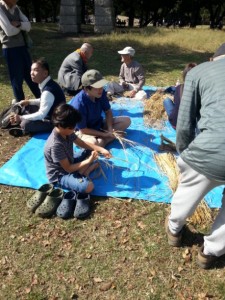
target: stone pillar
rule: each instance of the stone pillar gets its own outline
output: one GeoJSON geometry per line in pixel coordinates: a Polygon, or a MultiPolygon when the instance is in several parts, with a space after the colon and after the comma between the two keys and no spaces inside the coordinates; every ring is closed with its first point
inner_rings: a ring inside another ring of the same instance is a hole
{"type": "Polygon", "coordinates": [[[114,30],[115,24],[115,18],[113,5],[113,1],[111,0],[95,0],[95,22],[94,31],[97,33],[110,33],[114,30]]]}
{"type": "Polygon", "coordinates": [[[80,0],[61,0],[60,9],[60,13],[59,30],[64,33],[69,33],[69,32],[73,33],[77,33],[81,31],[81,4],[80,0]]]}

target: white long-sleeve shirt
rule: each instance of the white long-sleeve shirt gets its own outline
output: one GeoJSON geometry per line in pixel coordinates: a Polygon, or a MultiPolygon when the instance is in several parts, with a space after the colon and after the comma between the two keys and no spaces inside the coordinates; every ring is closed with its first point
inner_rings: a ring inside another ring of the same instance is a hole
{"type": "MultiPolygon", "coordinates": [[[[0,7],[0,26],[4,31],[7,36],[13,36],[18,34],[21,30],[29,32],[31,28],[31,24],[26,16],[21,12],[19,8],[19,12],[20,18],[21,26],[18,28],[12,25],[2,9],[0,7]]],[[[10,9],[6,4],[4,1],[0,0],[0,3],[6,7],[9,12],[13,14],[15,10],[16,7],[18,7],[17,5],[14,6],[10,9]]]]}
{"type": "Polygon", "coordinates": [[[21,117],[22,120],[33,120],[31,121],[41,120],[45,119],[45,118],[48,114],[53,104],[55,99],[54,95],[50,92],[48,91],[44,91],[42,92],[43,89],[47,83],[51,78],[49,75],[43,82],[39,84],[39,87],[41,91],[41,97],[38,99],[30,99],[29,102],[30,105],[35,105],[39,106],[39,110],[36,112],[31,114],[23,115],[21,117]]]}

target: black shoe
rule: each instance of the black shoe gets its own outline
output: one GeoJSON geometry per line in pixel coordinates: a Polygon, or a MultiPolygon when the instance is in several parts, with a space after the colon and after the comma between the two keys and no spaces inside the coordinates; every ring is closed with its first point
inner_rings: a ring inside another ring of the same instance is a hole
{"type": "Polygon", "coordinates": [[[20,128],[18,127],[13,128],[9,129],[9,134],[15,137],[20,137],[24,135],[24,131],[20,128]]]}

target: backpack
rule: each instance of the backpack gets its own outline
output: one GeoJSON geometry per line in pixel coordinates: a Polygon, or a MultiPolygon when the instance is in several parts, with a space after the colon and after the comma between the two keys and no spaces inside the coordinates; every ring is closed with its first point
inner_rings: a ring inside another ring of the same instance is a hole
{"type": "Polygon", "coordinates": [[[22,108],[20,104],[14,104],[5,109],[0,113],[0,128],[2,129],[6,129],[11,127],[10,118],[11,114],[15,113],[20,115],[22,111],[22,108]]]}

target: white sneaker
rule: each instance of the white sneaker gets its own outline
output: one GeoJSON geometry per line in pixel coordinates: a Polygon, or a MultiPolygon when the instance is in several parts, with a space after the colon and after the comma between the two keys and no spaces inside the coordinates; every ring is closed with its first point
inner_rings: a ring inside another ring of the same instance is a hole
{"type": "Polygon", "coordinates": [[[12,99],[11,104],[13,105],[17,103],[17,100],[16,99],[12,99]]]}

